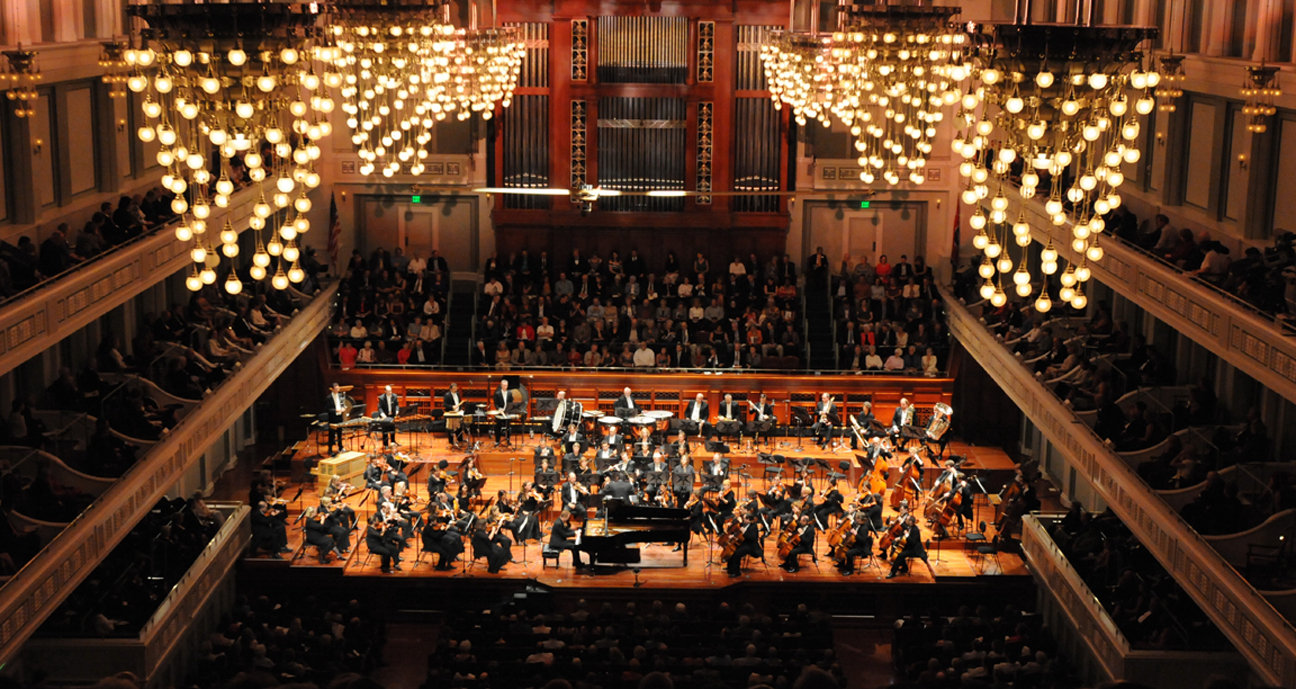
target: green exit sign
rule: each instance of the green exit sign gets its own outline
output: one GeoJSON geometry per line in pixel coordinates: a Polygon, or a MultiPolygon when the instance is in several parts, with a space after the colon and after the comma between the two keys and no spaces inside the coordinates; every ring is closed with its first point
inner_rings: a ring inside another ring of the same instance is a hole
{"type": "Polygon", "coordinates": [[[411,203],[416,204],[421,204],[422,200],[421,195],[412,195],[411,198],[411,203]]]}
{"type": "Polygon", "coordinates": [[[871,202],[867,200],[863,200],[865,201],[860,201],[859,208],[862,209],[869,209],[871,202]]]}

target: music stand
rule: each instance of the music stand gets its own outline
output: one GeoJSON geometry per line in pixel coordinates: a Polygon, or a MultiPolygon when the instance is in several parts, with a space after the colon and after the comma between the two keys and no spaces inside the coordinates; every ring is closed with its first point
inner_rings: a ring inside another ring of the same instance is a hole
{"type": "Polygon", "coordinates": [[[799,430],[793,430],[797,437],[797,449],[801,448],[804,434],[803,430],[811,424],[810,416],[805,408],[790,406],[790,408],[794,429],[801,429],[799,430]]]}

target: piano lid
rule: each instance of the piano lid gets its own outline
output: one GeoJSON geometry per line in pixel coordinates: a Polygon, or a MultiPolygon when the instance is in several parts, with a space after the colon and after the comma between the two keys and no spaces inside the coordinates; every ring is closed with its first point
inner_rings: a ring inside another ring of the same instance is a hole
{"type": "Polygon", "coordinates": [[[674,521],[687,520],[691,517],[688,509],[630,504],[620,500],[609,500],[608,505],[608,522],[612,523],[636,521],[674,521]]]}

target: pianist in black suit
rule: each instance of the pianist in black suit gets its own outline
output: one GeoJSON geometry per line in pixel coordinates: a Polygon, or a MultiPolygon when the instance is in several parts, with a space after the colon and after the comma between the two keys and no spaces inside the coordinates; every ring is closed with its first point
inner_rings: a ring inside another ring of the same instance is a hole
{"type": "Polygon", "coordinates": [[[749,514],[745,516],[745,523],[742,528],[741,543],[727,561],[727,573],[732,577],[737,577],[741,575],[741,564],[743,557],[747,556],[761,558],[763,554],[763,549],[760,529],[756,521],[755,515],[749,514]]]}
{"type": "Polygon", "coordinates": [[[566,550],[571,552],[573,566],[579,568],[584,567],[575,540],[576,532],[570,525],[571,515],[565,508],[552,524],[548,547],[554,550],[566,550]]]}
{"type": "Polygon", "coordinates": [[[701,435],[709,417],[709,406],[702,393],[698,393],[695,399],[687,405],[683,416],[680,420],[680,427],[690,435],[701,435]]]}

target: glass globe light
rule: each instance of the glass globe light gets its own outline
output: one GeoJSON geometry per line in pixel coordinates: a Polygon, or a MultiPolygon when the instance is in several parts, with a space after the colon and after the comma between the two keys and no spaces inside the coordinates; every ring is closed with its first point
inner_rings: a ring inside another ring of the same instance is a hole
{"type": "Polygon", "coordinates": [[[300,249],[294,244],[289,242],[283,249],[282,254],[282,258],[290,262],[296,262],[300,257],[300,249]]]}
{"type": "Polygon", "coordinates": [[[187,242],[191,240],[193,236],[192,228],[187,224],[182,222],[182,223],[176,226],[174,233],[177,240],[181,242],[187,242]]]}
{"type": "Polygon", "coordinates": [[[994,276],[995,267],[988,257],[983,257],[983,261],[978,267],[978,274],[983,278],[987,280],[994,276]]]}
{"type": "Polygon", "coordinates": [[[996,288],[990,299],[991,304],[996,307],[1001,307],[1005,305],[1007,300],[1007,296],[1001,288],[996,288]]]}
{"type": "Polygon", "coordinates": [[[980,298],[987,300],[991,298],[995,292],[995,288],[993,284],[987,281],[980,287],[979,292],[980,298]]]}
{"type": "Polygon", "coordinates": [[[1105,253],[1101,246],[1095,243],[1089,246],[1085,253],[1087,259],[1094,262],[1101,261],[1105,253]]]}
{"type": "Polygon", "coordinates": [[[985,253],[989,258],[994,259],[998,258],[1002,251],[1002,246],[996,241],[992,240],[985,249],[985,253]]]}
{"type": "Polygon", "coordinates": [[[1070,301],[1072,308],[1079,310],[1083,310],[1087,305],[1087,296],[1079,289],[1076,290],[1070,301]]]}
{"type": "Polygon", "coordinates": [[[1075,295],[1075,289],[1071,286],[1062,286],[1059,291],[1059,298],[1065,302],[1071,302],[1075,295]]]}
{"type": "Polygon", "coordinates": [[[271,259],[270,255],[266,251],[264,247],[258,247],[252,257],[253,265],[264,269],[270,265],[271,259]]]}
{"type": "Polygon", "coordinates": [[[998,258],[996,265],[998,272],[1005,273],[1012,271],[1014,264],[1011,258],[1005,253],[998,258]]]}
{"type": "Polygon", "coordinates": [[[1042,290],[1034,305],[1036,310],[1041,313],[1046,313],[1050,311],[1052,307],[1052,302],[1048,295],[1047,291],[1042,290]]]}
{"type": "Polygon", "coordinates": [[[185,278],[185,286],[189,291],[194,292],[201,290],[203,283],[197,272],[191,272],[191,274],[185,278]]]}
{"type": "Polygon", "coordinates": [[[265,267],[257,265],[253,265],[249,267],[249,276],[254,280],[260,281],[265,278],[267,273],[265,267]]]}
{"type": "MultiPolygon", "coordinates": [[[[1074,287],[1077,281],[1075,274],[1073,269],[1069,267],[1059,278],[1061,283],[1065,287],[1074,287]]],[[[1069,302],[1069,299],[1065,300],[1069,302]]]]}
{"type": "Polygon", "coordinates": [[[199,278],[204,285],[211,285],[215,283],[217,277],[215,271],[211,268],[204,268],[199,274],[199,278]]]}
{"type": "Polygon", "coordinates": [[[301,283],[304,279],[305,275],[303,270],[296,263],[288,270],[288,279],[293,283],[301,283]]]}
{"type": "Polygon", "coordinates": [[[271,283],[274,288],[281,291],[285,289],[289,286],[289,280],[281,265],[271,279],[271,283]]]}
{"type": "Polygon", "coordinates": [[[1081,283],[1086,282],[1091,278],[1092,274],[1090,268],[1084,264],[1075,269],[1076,280],[1081,283]]]}
{"type": "Polygon", "coordinates": [[[190,254],[192,260],[195,264],[204,263],[207,257],[207,249],[200,244],[192,247],[190,254]]]}
{"type": "Polygon", "coordinates": [[[1056,261],[1041,261],[1041,272],[1046,275],[1051,275],[1055,274],[1058,268],[1058,265],[1056,261]]]}
{"type": "Polygon", "coordinates": [[[1018,296],[1022,298],[1028,297],[1033,291],[1030,282],[1020,283],[1015,285],[1015,291],[1018,296]]]}
{"type": "Polygon", "coordinates": [[[239,253],[239,249],[238,245],[234,243],[223,244],[221,248],[222,254],[228,258],[235,258],[239,253]]]}
{"type": "Polygon", "coordinates": [[[238,295],[242,290],[243,286],[241,282],[233,271],[231,271],[228,276],[224,284],[225,291],[232,295],[238,295]]]}

